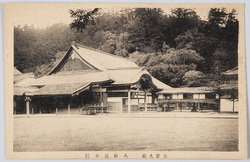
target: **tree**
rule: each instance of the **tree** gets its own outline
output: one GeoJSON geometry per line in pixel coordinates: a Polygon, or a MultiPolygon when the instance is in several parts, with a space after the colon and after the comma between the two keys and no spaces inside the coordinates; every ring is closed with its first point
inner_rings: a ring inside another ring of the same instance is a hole
{"type": "Polygon", "coordinates": [[[191,87],[195,87],[206,86],[207,84],[206,76],[203,72],[199,71],[191,70],[192,71],[188,71],[184,74],[183,79],[183,81],[185,85],[186,86],[191,87]]]}
{"type": "Polygon", "coordinates": [[[129,37],[128,39],[129,43],[134,46],[132,46],[133,50],[132,52],[134,52],[136,48],[137,47],[141,49],[145,52],[149,52],[145,50],[147,46],[148,47],[154,51],[158,51],[162,48],[162,44],[164,41],[164,36],[162,26],[162,15],[163,11],[161,9],[157,8],[136,8],[135,10],[129,13],[129,14],[131,18],[128,22],[128,29],[129,37]]]}
{"type": "Polygon", "coordinates": [[[195,51],[201,55],[204,59],[204,61],[200,62],[198,65],[197,70],[201,71],[205,73],[209,73],[213,64],[213,62],[211,58],[213,55],[218,46],[219,40],[213,37],[207,36],[200,32],[199,31],[197,28],[193,28],[192,30],[188,30],[188,31],[182,34],[178,35],[176,39],[175,39],[177,46],[176,48],[179,49],[185,48],[187,49],[191,49],[195,51]]]}
{"type": "Polygon", "coordinates": [[[226,25],[227,17],[228,14],[227,13],[226,8],[211,8],[208,15],[208,20],[214,28],[215,27],[221,27],[226,25]]]}
{"type": "Polygon", "coordinates": [[[231,41],[235,40],[238,41],[238,21],[235,17],[236,14],[237,16],[236,10],[233,9],[231,12],[229,12],[225,9],[227,8],[211,8],[208,15],[208,22],[205,27],[206,31],[206,35],[207,34],[211,35],[219,39],[228,39],[226,40],[231,41]]]}
{"type": "Polygon", "coordinates": [[[171,35],[171,43],[170,45],[174,47],[176,46],[175,41],[174,41],[177,36],[191,29],[199,26],[200,22],[200,18],[196,13],[195,11],[191,9],[181,8],[176,8],[171,11],[170,20],[169,22],[170,24],[168,31],[172,33],[168,33],[171,35]]]}
{"type": "Polygon", "coordinates": [[[38,29],[31,26],[17,27],[14,28],[14,65],[23,72],[35,72],[36,68],[44,64],[50,64],[51,60],[55,59],[56,52],[67,50],[74,39],[74,34],[67,25],[61,24],[55,24],[51,26],[44,29],[38,29]]]}
{"type": "Polygon", "coordinates": [[[127,9],[119,11],[100,12],[99,7],[92,10],[85,10],[79,9],[70,11],[70,15],[73,19],[70,26],[62,24],[55,24],[44,29],[38,29],[31,26],[15,27],[14,32],[14,65],[23,72],[34,72],[39,76],[45,74],[53,65],[51,60],[58,60],[57,53],[67,50],[72,41],[117,55],[134,59],[139,66],[144,66],[153,76],[167,84],[175,87],[184,86],[189,86],[209,84],[216,85],[220,77],[220,71],[225,71],[238,65],[238,37],[239,23],[236,17],[237,13],[235,10],[229,12],[223,8],[211,8],[208,17],[208,21],[201,20],[194,10],[186,8],[176,8],[171,11],[171,14],[166,14],[159,8],[141,8],[127,9]],[[195,75],[197,71],[202,72],[208,79],[201,82],[197,79],[198,83],[190,81],[194,78],[189,77],[189,72],[195,75]],[[189,83],[187,78],[191,78],[189,83]]]}
{"type": "Polygon", "coordinates": [[[81,32],[85,29],[87,25],[91,24],[95,24],[94,17],[94,16],[99,10],[99,8],[96,8],[90,11],[85,10],[81,9],[74,10],[70,9],[69,14],[70,12],[72,19],[73,17],[73,21],[70,25],[71,29],[77,29],[77,31],[81,31],[81,32]]]}
{"type": "Polygon", "coordinates": [[[183,79],[182,79],[186,72],[192,70],[196,70],[197,64],[202,61],[204,60],[200,55],[193,50],[181,49],[177,50],[173,49],[169,49],[163,54],[159,52],[151,53],[146,54],[141,52],[136,52],[129,56],[134,59],[136,63],[140,66],[146,66],[146,69],[155,77],[165,83],[174,87],[183,86],[184,84],[183,79]]]}

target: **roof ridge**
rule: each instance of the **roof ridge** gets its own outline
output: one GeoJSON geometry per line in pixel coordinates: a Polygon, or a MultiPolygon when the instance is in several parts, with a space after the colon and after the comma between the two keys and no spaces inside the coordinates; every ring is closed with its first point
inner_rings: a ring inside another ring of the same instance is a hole
{"type": "Polygon", "coordinates": [[[92,48],[94,47],[90,47],[80,44],[77,43],[73,44],[71,45],[74,46],[76,45],[74,44],[78,45],[77,46],[91,50],[102,53],[103,54],[104,54],[114,57],[118,58],[128,61],[135,63],[131,60],[132,59],[126,58],[112,54],[109,53],[98,49],[92,48]]]}
{"type": "Polygon", "coordinates": [[[86,74],[101,73],[105,73],[105,71],[99,70],[90,70],[86,71],[71,71],[59,72],[51,75],[49,76],[62,75],[73,75],[86,74]]]}
{"type": "Polygon", "coordinates": [[[112,69],[106,69],[111,71],[114,70],[136,70],[140,69],[143,70],[143,67],[137,66],[139,67],[124,67],[112,69]]]}

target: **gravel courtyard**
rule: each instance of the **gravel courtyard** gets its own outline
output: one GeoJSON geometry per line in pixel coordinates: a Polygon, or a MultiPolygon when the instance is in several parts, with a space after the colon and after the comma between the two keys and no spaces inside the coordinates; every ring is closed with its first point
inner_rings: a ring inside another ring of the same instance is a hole
{"type": "Polygon", "coordinates": [[[103,115],[104,116],[72,117],[60,117],[56,116],[50,117],[28,117],[14,118],[14,151],[20,152],[31,151],[130,151],[139,151],[143,150],[160,151],[238,151],[238,118],[223,118],[179,117],[170,117],[162,115],[159,117],[135,117],[111,117],[103,115]]]}

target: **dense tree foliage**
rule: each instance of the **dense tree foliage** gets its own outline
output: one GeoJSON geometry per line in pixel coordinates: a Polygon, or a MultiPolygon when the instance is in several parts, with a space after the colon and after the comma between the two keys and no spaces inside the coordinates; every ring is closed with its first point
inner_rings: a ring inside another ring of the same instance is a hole
{"type": "Polygon", "coordinates": [[[140,66],[144,66],[152,75],[165,83],[174,87],[187,86],[216,86],[220,78],[220,73],[226,70],[233,68],[238,65],[238,22],[235,10],[228,11],[224,8],[211,8],[206,21],[201,19],[194,10],[186,8],[178,8],[172,9],[171,14],[166,14],[159,8],[142,8],[128,9],[115,12],[105,12],[101,9],[97,8],[96,9],[87,11],[82,9],[70,10],[69,16],[72,18],[72,22],[69,26],[64,24],[55,24],[44,29],[35,28],[31,26],[15,27],[14,34],[14,64],[21,72],[33,72],[38,76],[42,76],[52,68],[69,47],[72,41],[117,55],[131,58],[140,66]]]}

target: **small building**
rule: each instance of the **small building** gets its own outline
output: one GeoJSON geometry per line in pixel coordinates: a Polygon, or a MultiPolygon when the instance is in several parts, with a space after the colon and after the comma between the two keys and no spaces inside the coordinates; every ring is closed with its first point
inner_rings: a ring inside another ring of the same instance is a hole
{"type": "Polygon", "coordinates": [[[71,114],[92,114],[108,112],[111,113],[128,112],[126,113],[134,112],[156,110],[157,106],[156,104],[157,100],[156,93],[163,89],[171,89],[171,87],[161,82],[153,77],[143,68],[138,66],[130,60],[98,50],[73,43],[67,52],[55,67],[47,74],[40,78],[28,78],[14,84],[15,95],[14,100],[19,102],[14,106],[15,108],[14,113],[21,114],[19,113],[34,114],[40,113],[71,114]]]}
{"type": "Polygon", "coordinates": [[[238,67],[236,67],[232,69],[221,73],[223,80],[221,85],[220,86],[220,91],[221,95],[220,100],[220,111],[223,112],[238,112],[238,67]]]}
{"type": "Polygon", "coordinates": [[[176,88],[166,89],[162,91],[158,92],[158,105],[162,107],[163,111],[170,111],[172,110],[181,111],[185,110],[198,111],[210,110],[217,111],[219,110],[219,95],[216,90],[215,88],[209,87],[187,87],[183,88],[176,88]]]}

